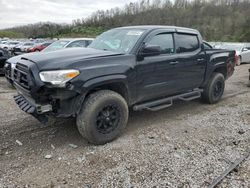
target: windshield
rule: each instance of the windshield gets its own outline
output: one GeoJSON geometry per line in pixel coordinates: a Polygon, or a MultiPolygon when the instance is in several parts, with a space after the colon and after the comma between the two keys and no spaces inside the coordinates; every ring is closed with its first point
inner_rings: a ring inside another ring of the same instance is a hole
{"type": "Polygon", "coordinates": [[[221,48],[232,50],[240,51],[242,49],[243,45],[233,44],[224,44],[226,45],[222,45],[221,48]]]}
{"type": "Polygon", "coordinates": [[[91,48],[102,50],[106,50],[115,52],[124,53],[129,53],[132,49],[138,40],[141,36],[143,34],[144,30],[132,29],[115,29],[105,32],[95,39],[88,47],[91,48]]]}
{"type": "Polygon", "coordinates": [[[65,47],[65,45],[69,43],[69,41],[57,41],[53,43],[43,50],[41,51],[46,52],[48,52],[57,50],[61,49],[65,47]]]}

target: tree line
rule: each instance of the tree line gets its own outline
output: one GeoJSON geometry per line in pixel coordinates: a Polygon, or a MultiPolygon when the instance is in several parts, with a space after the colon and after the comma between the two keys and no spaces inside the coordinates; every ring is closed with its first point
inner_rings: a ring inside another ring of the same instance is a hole
{"type": "Polygon", "coordinates": [[[126,5],[122,8],[112,8],[108,10],[99,10],[95,12],[89,17],[80,19],[73,20],[71,24],[40,23],[8,29],[7,31],[19,33],[26,37],[93,37],[108,29],[121,26],[136,25],[146,25],[150,24],[157,25],[171,25],[195,28],[199,30],[206,41],[241,41],[250,42],[250,0],[177,0],[173,1],[169,0],[140,0],[126,5]]]}

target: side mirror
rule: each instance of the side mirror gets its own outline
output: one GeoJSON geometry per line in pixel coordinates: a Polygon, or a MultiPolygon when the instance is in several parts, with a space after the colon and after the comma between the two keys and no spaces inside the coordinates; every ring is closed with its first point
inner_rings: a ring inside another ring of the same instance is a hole
{"type": "Polygon", "coordinates": [[[152,46],[147,46],[142,49],[141,54],[141,55],[145,57],[148,56],[153,56],[160,55],[161,53],[161,47],[156,45],[150,45],[152,46]]]}
{"type": "Polygon", "coordinates": [[[246,48],[244,48],[243,47],[242,52],[248,51],[250,49],[246,48]]]}
{"type": "Polygon", "coordinates": [[[205,46],[202,42],[201,46],[201,50],[205,50],[205,46]]]}

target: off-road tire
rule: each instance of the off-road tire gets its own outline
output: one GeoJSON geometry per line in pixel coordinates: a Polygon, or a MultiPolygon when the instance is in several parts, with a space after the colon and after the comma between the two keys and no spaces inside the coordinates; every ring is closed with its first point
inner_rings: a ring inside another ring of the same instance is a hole
{"type": "Polygon", "coordinates": [[[128,119],[128,107],[126,102],[124,98],[119,94],[115,92],[108,90],[103,90],[92,93],[88,96],[83,104],[82,108],[80,112],[77,117],[77,126],[80,133],[86,140],[93,144],[99,145],[104,144],[110,142],[119,136],[126,126],[128,119]],[[115,127],[111,131],[106,133],[100,132],[101,129],[99,128],[97,123],[100,112],[102,115],[103,111],[101,111],[108,106],[114,107],[116,111],[119,116],[119,120],[115,127]]]}
{"type": "Polygon", "coordinates": [[[223,74],[214,72],[216,73],[213,73],[210,79],[207,84],[204,88],[202,95],[202,99],[206,102],[210,104],[213,104],[218,102],[221,98],[224,92],[225,84],[225,79],[223,74]]]}

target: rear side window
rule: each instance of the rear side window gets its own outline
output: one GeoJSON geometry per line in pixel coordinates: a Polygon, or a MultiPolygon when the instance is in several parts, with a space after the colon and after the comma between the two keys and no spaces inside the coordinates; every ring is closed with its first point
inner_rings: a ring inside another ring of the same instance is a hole
{"type": "Polygon", "coordinates": [[[199,44],[198,37],[196,35],[182,34],[176,34],[175,37],[176,49],[176,53],[180,53],[191,52],[197,50],[199,48],[199,44]]]}
{"type": "Polygon", "coordinates": [[[156,45],[161,47],[161,53],[164,54],[169,54],[174,53],[174,52],[173,35],[168,33],[169,34],[163,33],[165,34],[160,34],[156,35],[152,38],[151,39],[147,44],[147,46],[149,46],[156,45]]]}

